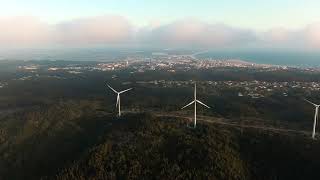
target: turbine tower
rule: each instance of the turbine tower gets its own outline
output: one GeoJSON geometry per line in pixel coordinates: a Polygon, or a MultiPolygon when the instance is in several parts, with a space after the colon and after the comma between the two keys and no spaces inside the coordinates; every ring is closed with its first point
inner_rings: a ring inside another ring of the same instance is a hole
{"type": "Polygon", "coordinates": [[[304,100],[311,104],[315,106],[315,108],[314,121],[313,126],[312,139],[315,139],[316,130],[316,126],[318,118],[318,114],[320,105],[314,103],[306,99],[304,100]]]}
{"type": "Polygon", "coordinates": [[[127,89],[119,92],[114,89],[109,85],[107,85],[113,92],[117,94],[116,108],[117,106],[118,108],[118,115],[120,118],[121,114],[121,109],[120,98],[120,94],[121,94],[130,90],[132,90],[132,88],[127,89]]]}
{"type": "Polygon", "coordinates": [[[194,91],[194,100],[185,106],[180,109],[183,109],[193,104],[194,104],[194,128],[196,128],[197,118],[197,103],[198,103],[208,108],[210,108],[210,107],[198,100],[197,99],[196,88],[196,84],[195,82],[194,91]]]}

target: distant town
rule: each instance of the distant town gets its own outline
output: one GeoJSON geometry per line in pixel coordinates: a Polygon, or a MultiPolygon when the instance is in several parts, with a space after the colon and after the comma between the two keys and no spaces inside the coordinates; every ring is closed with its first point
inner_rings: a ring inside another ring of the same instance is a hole
{"type": "MultiPolygon", "coordinates": [[[[248,69],[259,69],[262,71],[274,71],[279,70],[298,69],[308,71],[320,71],[320,69],[316,68],[306,68],[287,66],[274,65],[266,64],[262,64],[252,63],[238,59],[215,59],[209,58],[197,59],[190,55],[157,55],[159,56],[145,57],[129,57],[122,59],[110,62],[103,62],[95,64],[91,66],[86,66],[74,64],[75,65],[69,65],[66,67],[48,67],[47,70],[52,71],[64,70],[74,74],[81,73],[82,70],[99,71],[112,71],[124,69],[129,68],[134,69],[133,73],[136,72],[141,72],[153,70],[165,70],[169,72],[182,71],[188,71],[194,69],[209,69],[223,67],[245,68],[248,69]]],[[[43,68],[39,65],[29,65],[27,66],[19,66],[19,69],[34,71],[38,69],[43,68]]]]}
{"type": "MultiPolygon", "coordinates": [[[[62,72],[76,75],[91,71],[104,72],[115,72],[123,70],[129,71],[132,74],[139,74],[152,71],[159,71],[168,73],[173,75],[178,72],[185,72],[197,70],[214,71],[219,69],[230,68],[249,71],[260,72],[287,71],[295,71],[313,73],[320,72],[320,70],[316,68],[302,68],[283,66],[250,63],[242,60],[236,59],[218,60],[220,59],[196,59],[195,57],[186,55],[158,55],[150,57],[128,57],[117,61],[109,62],[99,62],[88,64],[77,63],[64,65],[46,64],[38,64],[34,63],[18,66],[18,71],[30,73],[27,75],[13,80],[22,81],[29,80],[43,76],[58,79],[64,79],[65,77],[61,76],[46,74],[41,75],[40,71],[53,72],[62,72]]],[[[236,96],[242,97],[245,96],[253,98],[262,98],[276,93],[284,96],[288,96],[290,90],[316,91],[320,91],[320,82],[279,81],[263,81],[259,80],[227,81],[223,80],[221,81],[202,81],[202,85],[212,86],[221,89],[236,89],[237,91],[236,96]]],[[[180,80],[171,81],[160,79],[156,79],[151,81],[142,81],[134,82],[146,86],[171,87],[188,86],[193,82],[187,81],[178,81],[180,80]]],[[[0,82],[0,88],[8,86],[8,82],[0,82]]],[[[133,82],[123,82],[123,84],[129,84],[133,82]]],[[[117,75],[113,75],[112,78],[117,78],[117,75]]]]}

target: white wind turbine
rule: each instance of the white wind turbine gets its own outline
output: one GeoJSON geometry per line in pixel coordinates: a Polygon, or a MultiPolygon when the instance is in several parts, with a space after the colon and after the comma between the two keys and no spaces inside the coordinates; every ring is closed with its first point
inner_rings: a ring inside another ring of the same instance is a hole
{"type": "Polygon", "coordinates": [[[320,105],[314,103],[306,99],[304,100],[311,104],[315,106],[315,111],[314,120],[313,127],[312,138],[315,139],[316,130],[316,126],[318,118],[318,114],[320,105]]]}
{"type": "Polygon", "coordinates": [[[195,82],[194,93],[194,100],[190,103],[180,109],[183,109],[193,104],[194,104],[194,128],[196,128],[197,118],[197,103],[198,103],[208,108],[210,108],[210,107],[198,100],[197,99],[196,88],[196,84],[195,82]]]}
{"type": "Polygon", "coordinates": [[[118,107],[118,114],[119,118],[121,115],[121,109],[120,98],[120,94],[121,94],[130,90],[132,90],[132,88],[127,89],[119,92],[112,88],[111,86],[107,85],[111,90],[117,94],[117,98],[116,107],[118,107]]]}

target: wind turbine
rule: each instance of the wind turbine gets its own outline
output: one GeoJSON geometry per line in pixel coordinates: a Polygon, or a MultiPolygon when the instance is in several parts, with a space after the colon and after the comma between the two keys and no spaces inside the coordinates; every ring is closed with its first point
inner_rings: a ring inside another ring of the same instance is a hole
{"type": "Polygon", "coordinates": [[[194,104],[194,128],[196,128],[197,118],[197,103],[198,103],[208,108],[210,108],[210,107],[198,100],[197,99],[196,88],[196,84],[195,82],[194,91],[194,100],[185,106],[180,109],[183,109],[193,104],[194,104]]]}
{"type": "Polygon", "coordinates": [[[315,131],[318,118],[318,114],[320,105],[314,103],[306,99],[304,100],[311,104],[315,106],[315,111],[314,120],[313,127],[312,138],[315,139],[315,134],[316,132],[315,131]]]}
{"type": "Polygon", "coordinates": [[[120,105],[121,107],[120,100],[120,94],[121,94],[130,90],[132,90],[132,88],[127,89],[119,92],[114,89],[109,85],[107,85],[113,92],[117,94],[116,108],[117,106],[118,108],[118,115],[120,118],[121,114],[121,108],[120,105]]]}

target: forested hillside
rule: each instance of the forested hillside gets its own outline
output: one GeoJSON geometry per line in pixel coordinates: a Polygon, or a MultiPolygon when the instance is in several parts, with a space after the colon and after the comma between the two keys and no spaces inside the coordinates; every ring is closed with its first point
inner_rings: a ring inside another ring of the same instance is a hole
{"type": "Polygon", "coordinates": [[[320,157],[318,153],[320,149],[320,144],[316,141],[312,141],[305,137],[292,134],[278,134],[265,131],[249,130],[243,131],[239,129],[200,123],[197,129],[188,128],[184,119],[157,117],[150,114],[126,114],[122,117],[118,118],[104,110],[99,102],[91,101],[68,101],[42,107],[21,111],[0,120],[1,133],[0,156],[0,179],[142,179],[304,179],[319,179],[316,169],[320,164],[320,157]]]}

